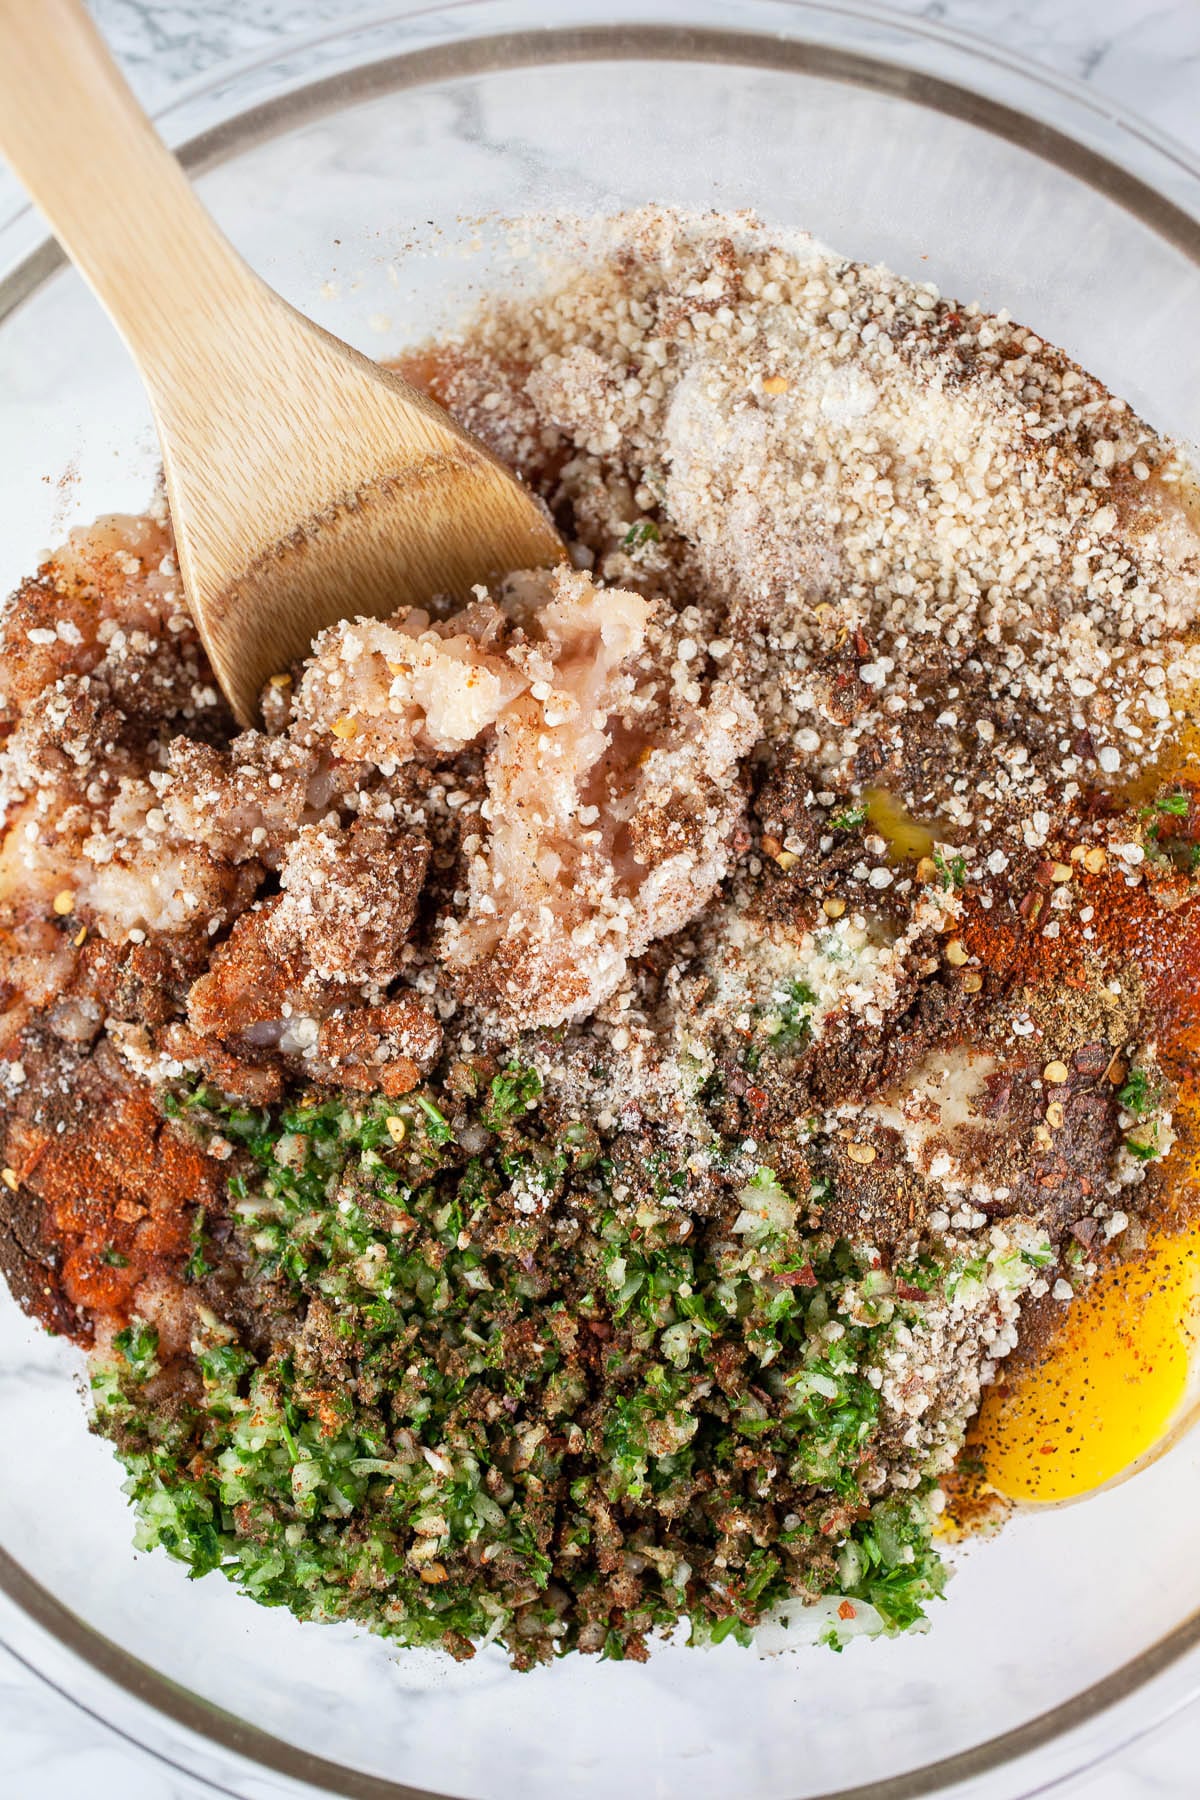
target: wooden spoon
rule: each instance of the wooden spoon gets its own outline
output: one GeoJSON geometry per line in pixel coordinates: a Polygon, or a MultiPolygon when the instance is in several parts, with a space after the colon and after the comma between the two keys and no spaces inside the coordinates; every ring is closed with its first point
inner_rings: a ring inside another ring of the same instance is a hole
{"type": "Polygon", "coordinates": [[[217,677],[241,723],[253,722],[263,681],[306,653],[317,630],[349,614],[381,615],[439,594],[465,595],[472,585],[520,567],[546,566],[564,558],[564,547],[540,504],[495,456],[416,389],[302,317],[252,272],[215,227],[118,72],[79,0],[0,0],[0,148],[124,337],[148,388],[159,435],[186,597],[217,677]]]}

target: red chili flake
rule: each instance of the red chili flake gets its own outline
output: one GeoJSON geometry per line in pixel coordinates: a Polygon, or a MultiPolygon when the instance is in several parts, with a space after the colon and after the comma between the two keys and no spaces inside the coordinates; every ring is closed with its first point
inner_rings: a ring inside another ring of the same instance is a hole
{"type": "Polygon", "coordinates": [[[855,1619],[857,1615],[854,1605],[848,1600],[843,1600],[839,1606],[838,1611],[839,1618],[844,1621],[849,1621],[855,1619]]]}
{"type": "Polygon", "coordinates": [[[769,1103],[769,1096],[765,1090],[757,1086],[752,1086],[747,1089],[744,1097],[748,1105],[756,1112],[762,1112],[769,1103]]]}
{"type": "Polygon", "coordinates": [[[1056,1453],[1056,1446],[1051,1443],[1045,1443],[1039,1448],[1039,1453],[1043,1455],[1049,1455],[1056,1453]]]}
{"type": "Polygon", "coordinates": [[[781,1285],[794,1286],[812,1287],[817,1285],[817,1279],[810,1264],[805,1264],[801,1268],[777,1273],[775,1278],[781,1285]]]}
{"type": "Polygon", "coordinates": [[[927,1296],[922,1289],[906,1282],[898,1279],[896,1285],[896,1292],[900,1298],[908,1300],[925,1300],[927,1296]]]}
{"type": "Polygon", "coordinates": [[[865,658],[870,654],[870,646],[866,637],[860,628],[856,628],[854,635],[855,648],[859,656],[865,658]]]}

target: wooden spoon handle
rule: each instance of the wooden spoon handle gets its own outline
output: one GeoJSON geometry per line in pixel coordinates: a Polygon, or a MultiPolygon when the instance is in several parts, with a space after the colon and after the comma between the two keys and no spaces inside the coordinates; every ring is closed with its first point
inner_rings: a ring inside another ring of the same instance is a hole
{"type": "Polygon", "coordinates": [[[153,391],[188,370],[191,381],[205,378],[196,357],[213,335],[197,326],[261,293],[260,284],[207,216],[173,155],[164,146],[116,67],[80,0],[0,0],[0,151],[47,218],[59,240],[114,320],[153,391]]]}

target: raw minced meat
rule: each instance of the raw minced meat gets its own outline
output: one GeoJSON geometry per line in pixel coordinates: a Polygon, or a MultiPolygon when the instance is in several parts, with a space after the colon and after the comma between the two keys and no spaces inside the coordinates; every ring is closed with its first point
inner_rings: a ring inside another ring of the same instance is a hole
{"type": "Polygon", "coordinates": [[[367,768],[404,764],[422,748],[452,755],[492,733],[484,764],[486,832],[467,849],[466,904],[442,921],[438,949],[442,967],[472,1004],[514,1020],[550,1026],[588,1015],[617,988],[629,959],[700,912],[728,868],[728,842],[743,807],[737,766],[757,738],[756,716],[740,689],[714,681],[704,705],[664,689],[662,649],[649,632],[655,608],[636,594],[595,587],[586,572],[560,571],[514,583],[504,610],[481,592],[472,607],[435,625],[423,613],[379,624],[361,620],[323,633],[299,690],[291,730],[316,746],[335,735],[347,760],[367,768]]]}

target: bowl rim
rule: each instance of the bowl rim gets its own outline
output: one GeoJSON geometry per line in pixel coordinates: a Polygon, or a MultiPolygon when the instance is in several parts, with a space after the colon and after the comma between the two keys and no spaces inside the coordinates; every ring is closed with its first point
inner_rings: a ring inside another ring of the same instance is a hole
{"type": "MultiPolygon", "coordinates": [[[[646,57],[698,61],[721,59],[747,66],[776,67],[895,95],[990,132],[1055,164],[1114,200],[1195,260],[1200,261],[1200,154],[1079,79],[1059,74],[980,35],[866,0],[747,0],[757,11],[790,22],[776,32],[689,24],[689,13],[721,10],[719,0],[612,0],[591,21],[467,35],[362,61],[292,86],[189,134],[185,124],[194,109],[249,78],[277,68],[285,59],[364,39],[389,26],[443,17],[455,23],[468,15],[506,10],[502,0],[413,0],[359,15],[352,24],[321,27],[224,63],[178,88],[151,117],[193,178],[289,127],[299,126],[332,110],[436,79],[546,62],[646,57]],[[900,33],[1054,95],[1122,145],[1164,161],[1193,188],[1194,211],[1172,199],[1117,158],[1027,111],[922,67],[792,32],[790,21],[805,15],[900,33]],[[647,5],[665,14],[663,23],[647,17],[647,5]]],[[[34,249],[0,274],[0,323],[68,261],[53,237],[43,235],[34,249]]],[[[26,201],[0,220],[0,247],[39,215],[26,201]]],[[[587,0],[565,0],[575,14],[587,9],[587,0]]],[[[742,8],[726,0],[731,16],[742,8]]]]}
{"type": "MultiPolygon", "coordinates": [[[[610,0],[593,20],[579,20],[586,6],[570,8],[571,23],[473,31],[474,21],[510,10],[503,0],[443,0],[442,4],[395,5],[287,38],[180,85],[153,116],[189,173],[196,176],[261,142],[335,110],[428,82],[559,62],[642,59],[729,63],[806,74],[904,99],[1013,142],[1100,191],[1200,265],[1200,157],[1126,108],[979,35],[863,0],[749,0],[763,26],[695,23],[696,14],[735,16],[732,0],[650,0],[655,19],[638,0],[610,0]],[[1155,181],[1066,127],[930,68],[845,41],[847,27],[890,31],[921,52],[950,51],[970,74],[988,68],[1018,81],[1033,96],[1054,97],[1137,158],[1164,162],[1194,190],[1195,211],[1173,199],[1155,181]],[[439,39],[358,60],[228,111],[218,100],[251,77],[268,75],[288,59],[369,41],[379,31],[437,18],[454,26],[439,39]],[[805,19],[836,22],[842,39],[804,35],[805,19]],[[218,111],[217,121],[186,135],[186,125],[197,105],[218,111]]],[[[359,1800],[452,1800],[451,1796],[351,1769],[296,1747],[181,1688],[79,1618],[0,1546],[0,1594],[52,1641],[108,1684],[182,1731],[312,1791],[359,1800]]],[[[918,1800],[921,1795],[975,1792],[980,1781],[1111,1711],[1200,1647],[1199,1609],[1138,1655],[1080,1693],[1004,1733],[907,1772],[826,1793],[820,1800],[918,1800]]],[[[42,1667],[0,1627],[0,1643],[19,1664],[89,1717],[172,1770],[236,1800],[235,1791],[185,1759],[186,1738],[170,1751],[111,1718],[42,1667]]],[[[0,277],[0,325],[66,264],[54,238],[44,238],[0,277]]],[[[1140,1736],[1190,1697],[1186,1693],[1053,1775],[1051,1786],[1140,1736]]],[[[27,204],[0,221],[0,247],[37,216],[27,204]]]]}

